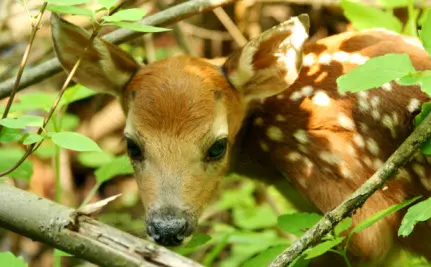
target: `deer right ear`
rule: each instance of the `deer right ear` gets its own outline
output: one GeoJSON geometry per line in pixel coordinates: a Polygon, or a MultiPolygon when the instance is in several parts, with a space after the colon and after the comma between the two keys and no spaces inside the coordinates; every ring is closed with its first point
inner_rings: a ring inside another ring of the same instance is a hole
{"type": "Polygon", "coordinates": [[[82,56],[81,62],[75,74],[73,79],[77,82],[92,89],[116,95],[121,95],[123,89],[140,67],[138,63],[129,55],[118,47],[96,37],[85,52],[84,50],[89,41],[91,35],[86,31],[62,19],[57,15],[53,13],[51,16],[52,34],[54,49],[61,64],[68,74],[81,56],[82,56]]]}
{"type": "Polygon", "coordinates": [[[275,95],[283,91],[293,83],[297,78],[302,66],[302,49],[305,41],[308,37],[309,21],[308,15],[302,14],[276,26],[268,30],[249,42],[240,50],[231,55],[226,61],[223,67],[228,79],[235,88],[241,92],[247,102],[254,99],[260,98],[264,98],[275,95]]]}

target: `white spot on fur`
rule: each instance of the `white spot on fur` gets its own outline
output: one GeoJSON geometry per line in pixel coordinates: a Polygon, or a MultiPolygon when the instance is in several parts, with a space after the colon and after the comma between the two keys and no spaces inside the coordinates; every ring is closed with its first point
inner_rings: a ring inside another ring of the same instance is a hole
{"type": "Polygon", "coordinates": [[[392,91],[392,86],[390,82],[386,83],[382,85],[382,89],[389,92],[392,91]]]}
{"type": "Polygon", "coordinates": [[[386,191],[388,188],[388,186],[385,186],[381,189],[384,191],[386,191]]]}
{"type": "Polygon", "coordinates": [[[372,117],[376,120],[379,120],[381,118],[381,114],[380,113],[377,109],[373,109],[371,112],[372,117]]]}
{"type": "Polygon", "coordinates": [[[282,116],[284,115],[278,114],[276,116],[276,121],[282,122],[286,121],[286,117],[282,116]]]}
{"type": "Polygon", "coordinates": [[[340,169],[341,174],[344,178],[349,179],[351,179],[352,178],[352,174],[348,168],[347,166],[341,166],[340,169]]]}
{"type": "Polygon", "coordinates": [[[350,62],[354,64],[361,65],[368,61],[369,57],[363,56],[357,53],[354,53],[350,55],[350,62]]]}
{"type": "Polygon", "coordinates": [[[411,99],[407,107],[407,108],[411,113],[414,112],[420,108],[420,101],[418,99],[412,98],[414,99],[411,99]]]}
{"type": "Polygon", "coordinates": [[[368,150],[372,155],[377,156],[379,153],[379,149],[380,151],[378,144],[374,139],[370,138],[368,140],[367,138],[366,145],[368,150]]]}
{"type": "Polygon", "coordinates": [[[266,143],[262,142],[260,142],[260,146],[263,151],[268,152],[269,151],[269,147],[266,143]]]}
{"type": "Polygon", "coordinates": [[[359,108],[362,112],[368,111],[370,108],[370,106],[367,100],[362,98],[361,98],[358,100],[359,108]]]}
{"type": "Polygon", "coordinates": [[[292,162],[295,162],[301,159],[302,155],[301,157],[301,154],[295,151],[291,152],[289,152],[286,157],[287,157],[288,160],[292,162]]]}
{"type": "Polygon", "coordinates": [[[309,153],[308,152],[308,150],[306,146],[302,144],[299,144],[298,146],[298,150],[304,153],[305,154],[309,153]]]}
{"type": "Polygon", "coordinates": [[[360,123],[360,128],[361,132],[366,133],[370,130],[369,129],[368,125],[364,123],[360,123]]]}
{"type": "Polygon", "coordinates": [[[364,158],[363,156],[363,160],[365,164],[365,165],[371,168],[373,164],[371,159],[367,156],[365,156],[364,158]]]}
{"type": "Polygon", "coordinates": [[[322,91],[320,91],[316,93],[312,99],[313,103],[319,106],[328,106],[330,104],[331,100],[328,95],[324,92],[322,91]]]}
{"type": "Polygon", "coordinates": [[[380,98],[377,96],[373,96],[370,101],[372,107],[375,108],[380,104],[380,98]]]}
{"type": "Polygon", "coordinates": [[[327,52],[322,53],[319,57],[318,60],[319,63],[325,65],[329,65],[332,59],[332,55],[327,52]]]}
{"type": "Polygon", "coordinates": [[[308,136],[307,131],[299,129],[301,130],[297,130],[293,135],[293,136],[298,142],[302,144],[306,144],[308,141],[308,136]]]}
{"type": "Polygon", "coordinates": [[[312,86],[305,86],[301,88],[301,92],[304,97],[307,97],[311,95],[314,89],[312,86]]]}
{"type": "Polygon", "coordinates": [[[374,170],[375,168],[376,170],[382,167],[384,163],[383,162],[383,161],[379,159],[375,159],[373,163],[374,170]]]}
{"type": "Polygon", "coordinates": [[[385,127],[389,129],[391,134],[392,138],[396,138],[396,132],[395,125],[393,120],[389,115],[385,114],[382,119],[382,123],[385,127]]]}
{"type": "Polygon", "coordinates": [[[302,96],[301,92],[297,91],[296,91],[292,93],[290,97],[290,100],[295,101],[297,101],[302,98],[302,96]]]}
{"type": "Polygon", "coordinates": [[[353,136],[353,140],[354,142],[358,147],[362,148],[366,145],[365,144],[364,140],[362,136],[358,134],[354,134],[353,136]]]}
{"type": "Polygon", "coordinates": [[[350,54],[346,52],[342,51],[338,51],[333,54],[333,60],[340,62],[345,62],[349,61],[350,57],[350,54]]]}
{"type": "Polygon", "coordinates": [[[353,130],[355,129],[355,125],[352,119],[350,118],[345,114],[341,112],[338,115],[338,122],[340,125],[342,127],[349,130],[353,130]]]}
{"type": "Polygon", "coordinates": [[[323,151],[319,153],[319,158],[328,163],[329,164],[333,165],[337,165],[341,163],[342,162],[342,158],[337,154],[331,152],[325,151],[323,151]]]}
{"type": "Polygon", "coordinates": [[[303,188],[307,188],[307,182],[305,178],[301,177],[300,176],[297,180],[301,187],[302,186],[303,188]]]}
{"type": "Polygon", "coordinates": [[[355,148],[350,144],[349,143],[346,147],[346,150],[348,154],[354,157],[358,155],[357,154],[355,148]]]}
{"type": "Polygon", "coordinates": [[[275,126],[269,126],[266,133],[269,139],[275,141],[279,142],[283,141],[284,135],[281,129],[275,126]]]}
{"type": "Polygon", "coordinates": [[[279,100],[280,100],[284,99],[284,95],[282,92],[281,94],[279,94],[275,97],[279,100]]]}
{"type": "Polygon", "coordinates": [[[306,55],[303,58],[303,66],[305,67],[309,67],[313,65],[315,63],[316,59],[316,55],[314,53],[310,53],[306,55]]]}
{"type": "Polygon", "coordinates": [[[263,126],[264,124],[264,120],[262,119],[264,118],[258,117],[254,120],[254,124],[257,126],[263,126]]]}

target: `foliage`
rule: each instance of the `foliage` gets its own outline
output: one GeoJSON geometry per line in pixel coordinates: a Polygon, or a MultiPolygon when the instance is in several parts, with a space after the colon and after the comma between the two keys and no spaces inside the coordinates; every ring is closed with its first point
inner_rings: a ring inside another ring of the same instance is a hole
{"type": "Polygon", "coordinates": [[[400,227],[398,231],[398,235],[401,236],[405,237],[411,234],[415,225],[419,222],[422,222],[427,220],[431,218],[431,198],[429,198],[416,204],[410,207],[407,212],[403,219],[400,227]]]}
{"type": "Polygon", "coordinates": [[[27,267],[28,265],[23,259],[22,257],[16,257],[10,252],[0,252],[0,266],[17,267],[27,267]]]}

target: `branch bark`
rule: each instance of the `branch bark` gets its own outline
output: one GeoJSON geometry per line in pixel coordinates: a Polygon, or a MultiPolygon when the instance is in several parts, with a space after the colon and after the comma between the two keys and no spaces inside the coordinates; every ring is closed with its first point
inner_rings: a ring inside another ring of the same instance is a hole
{"type": "Polygon", "coordinates": [[[288,266],[292,261],[313,244],[318,241],[338,224],[342,220],[347,217],[351,216],[356,209],[362,206],[365,201],[377,190],[383,187],[385,183],[397,173],[398,169],[402,167],[409,160],[425,141],[431,138],[431,113],[412,133],[391,156],[380,169],[375,172],[370,178],[345,201],[331,211],[325,214],[323,218],[311,228],[300,238],[278,256],[274,260],[268,267],[275,267],[288,266]]]}
{"type": "MultiPolygon", "coordinates": [[[[191,0],[184,3],[180,4],[147,17],[141,20],[139,23],[145,25],[156,26],[164,26],[169,25],[197,14],[209,11],[215,8],[236,2],[238,0],[191,0]]],[[[30,85],[37,83],[58,73],[61,71],[61,66],[57,58],[52,58],[41,64],[33,67],[24,73],[19,87],[18,88],[19,91],[30,85]]],[[[115,44],[122,43],[142,35],[143,33],[121,28],[103,36],[104,39],[115,44]]],[[[0,100],[10,95],[14,84],[15,78],[12,78],[0,83],[0,100]]]]}
{"type": "Polygon", "coordinates": [[[7,229],[54,247],[101,266],[123,267],[128,266],[149,266],[202,267],[202,265],[162,247],[140,238],[131,235],[97,221],[85,215],[78,214],[76,210],[66,207],[23,190],[11,186],[0,182],[0,227],[7,229]]]}

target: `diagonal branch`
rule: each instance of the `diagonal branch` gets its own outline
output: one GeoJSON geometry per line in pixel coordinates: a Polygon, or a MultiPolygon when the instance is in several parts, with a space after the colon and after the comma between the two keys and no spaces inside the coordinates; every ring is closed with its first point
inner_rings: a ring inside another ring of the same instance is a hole
{"type": "Polygon", "coordinates": [[[349,216],[358,208],[362,206],[365,201],[377,190],[383,187],[386,182],[391,178],[395,176],[399,168],[409,161],[416,151],[420,148],[421,144],[431,138],[431,113],[413,132],[390,157],[379,170],[373,174],[370,178],[345,201],[331,211],[325,214],[323,218],[277,257],[268,267],[277,267],[286,266],[313,244],[318,241],[326,234],[334,228],[340,221],[349,216]]]}
{"type": "Polygon", "coordinates": [[[11,186],[0,182],[0,227],[10,230],[64,251],[98,265],[114,267],[125,266],[148,266],[202,267],[202,265],[162,247],[144,240],[97,221],[87,216],[79,214],[74,210],[20,189],[11,186]]]}
{"type": "MultiPolygon", "coordinates": [[[[206,12],[218,7],[236,2],[238,0],[190,0],[142,19],[139,24],[154,26],[164,26],[172,24],[197,14],[206,12]]],[[[57,58],[52,58],[41,64],[33,67],[24,73],[18,90],[22,90],[28,86],[37,83],[58,73],[61,71],[61,66],[57,58]]],[[[115,44],[122,43],[142,35],[143,33],[121,28],[110,33],[104,36],[104,39],[115,44]]],[[[10,95],[16,78],[12,78],[0,83],[0,100],[10,95]]]]}

